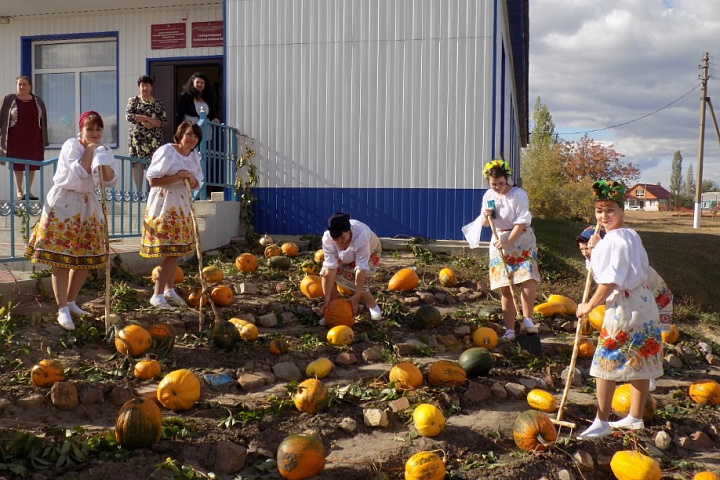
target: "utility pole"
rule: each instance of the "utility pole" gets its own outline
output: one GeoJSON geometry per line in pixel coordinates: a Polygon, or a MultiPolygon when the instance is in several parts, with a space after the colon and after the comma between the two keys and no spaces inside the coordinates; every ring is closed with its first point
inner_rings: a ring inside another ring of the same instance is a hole
{"type": "Polygon", "coordinates": [[[702,69],[701,78],[700,111],[699,131],[696,186],[694,212],[694,219],[693,226],[696,230],[700,227],[702,195],[702,177],[703,167],[704,145],[705,117],[706,113],[707,87],[709,58],[708,51],[703,54],[702,64],[698,67],[702,69]]]}

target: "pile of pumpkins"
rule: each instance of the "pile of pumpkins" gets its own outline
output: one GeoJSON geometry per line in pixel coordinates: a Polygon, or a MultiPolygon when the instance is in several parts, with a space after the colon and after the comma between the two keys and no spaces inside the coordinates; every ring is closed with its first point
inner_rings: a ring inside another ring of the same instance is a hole
{"type": "MultiPolygon", "coordinates": [[[[202,271],[202,275],[206,282],[214,285],[210,290],[210,297],[216,306],[224,307],[231,304],[234,296],[233,291],[230,287],[221,283],[224,279],[224,275],[222,270],[215,266],[205,266],[202,271]]],[[[184,296],[185,300],[190,307],[206,306],[208,299],[207,294],[204,294],[201,287],[195,287],[187,291],[184,296]]],[[[176,267],[174,279],[174,284],[178,285],[184,282],[185,277],[183,271],[180,267],[176,267]]],[[[155,267],[152,272],[151,277],[153,283],[156,281],[159,267],[155,267]]]]}

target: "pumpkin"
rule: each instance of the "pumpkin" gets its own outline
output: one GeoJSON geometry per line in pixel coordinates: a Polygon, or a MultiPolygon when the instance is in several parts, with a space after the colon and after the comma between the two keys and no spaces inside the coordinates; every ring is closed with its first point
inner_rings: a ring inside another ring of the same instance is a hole
{"type": "Polygon", "coordinates": [[[269,350],[271,354],[276,355],[282,355],[288,352],[289,348],[288,344],[284,339],[280,338],[275,338],[270,341],[269,346],[269,350]]]}
{"type": "Polygon", "coordinates": [[[268,260],[268,266],[272,269],[278,270],[282,270],[286,271],[290,269],[292,264],[291,259],[282,255],[277,255],[275,256],[271,256],[268,260]]]}
{"type": "Polygon", "coordinates": [[[325,378],[331,371],[333,366],[332,362],[326,357],[322,357],[313,361],[308,364],[305,370],[307,377],[313,377],[319,379],[325,378]]]}
{"type": "Polygon", "coordinates": [[[318,298],[322,297],[324,294],[321,277],[314,275],[308,275],[303,278],[300,284],[300,289],[303,294],[309,299],[318,298]]]}
{"type": "Polygon", "coordinates": [[[595,352],[596,348],[594,343],[592,340],[585,338],[580,338],[578,345],[578,355],[582,358],[592,358],[595,352]]]}
{"type": "Polygon", "coordinates": [[[674,325],[670,325],[668,332],[664,330],[661,332],[661,337],[663,342],[669,344],[675,344],[678,342],[680,334],[678,328],[674,325]]]}
{"type": "Polygon", "coordinates": [[[525,451],[544,451],[555,442],[557,435],[554,424],[546,414],[535,410],[528,410],[519,414],[512,426],[514,440],[520,450],[525,451]]]}
{"type": "Polygon", "coordinates": [[[473,334],[473,342],[475,346],[485,348],[491,350],[497,346],[498,340],[498,336],[496,332],[492,328],[486,327],[479,327],[473,334]]]}
{"type": "Polygon", "coordinates": [[[443,430],[445,426],[445,418],[442,411],[434,405],[430,404],[420,404],[413,410],[413,419],[414,425],[419,434],[425,437],[434,437],[440,434],[443,430]]]}
{"type": "Polygon", "coordinates": [[[314,253],[313,258],[315,262],[321,265],[324,263],[324,253],[322,249],[319,249],[314,253]]]}
{"type": "Polygon", "coordinates": [[[552,317],[558,314],[564,314],[565,310],[565,306],[561,303],[549,302],[545,302],[535,306],[533,310],[534,313],[543,315],[545,317],[552,317]]]}
{"type": "Polygon", "coordinates": [[[693,480],[720,480],[720,476],[717,475],[709,471],[705,471],[701,472],[698,472],[693,478],[693,480]]]}
{"type": "Polygon", "coordinates": [[[423,381],[423,376],[419,368],[410,362],[400,362],[392,367],[389,376],[390,382],[394,382],[396,386],[401,389],[409,390],[417,388],[421,386],[423,381]]]}
{"type": "Polygon", "coordinates": [[[484,376],[488,374],[492,368],[493,364],[493,359],[491,354],[488,349],[481,347],[475,347],[466,350],[461,354],[458,360],[458,364],[462,367],[467,374],[468,378],[475,378],[479,376],[484,376]]]}
{"type": "MultiPolygon", "coordinates": [[[[178,266],[176,266],[173,283],[178,285],[184,281],[184,273],[182,269],[178,266]]],[[[153,283],[155,283],[159,274],[160,266],[156,266],[152,271],[151,275],[151,279],[153,283]]]]}
{"type": "Polygon", "coordinates": [[[213,342],[218,348],[225,349],[231,348],[239,341],[240,337],[238,330],[235,325],[227,321],[217,321],[214,326],[211,335],[213,342]]]}
{"type": "Polygon", "coordinates": [[[152,345],[152,338],[146,329],[137,325],[128,325],[116,333],[114,341],[115,346],[118,352],[123,355],[128,355],[132,357],[138,357],[144,354],[152,345]]]}
{"type": "Polygon", "coordinates": [[[189,306],[194,307],[205,306],[208,302],[208,295],[201,292],[203,288],[197,287],[190,290],[186,298],[186,302],[187,302],[189,306]]]}
{"type": "Polygon", "coordinates": [[[271,244],[273,245],[268,245],[264,250],[264,256],[268,259],[275,256],[280,256],[282,255],[282,251],[280,247],[275,244],[271,244]]]}
{"type": "Polygon", "coordinates": [[[445,469],[445,465],[440,457],[433,452],[427,451],[422,451],[415,454],[409,458],[405,465],[405,480],[443,480],[446,474],[445,469]]]}
{"type": "Polygon", "coordinates": [[[293,397],[293,401],[296,407],[300,412],[311,413],[319,412],[327,407],[329,400],[328,390],[322,381],[317,379],[312,378],[304,381],[298,384],[296,392],[293,397]]]}
{"type": "Polygon", "coordinates": [[[293,480],[302,480],[317,476],[323,471],[325,464],[325,456],[323,444],[316,437],[306,434],[294,434],[283,439],[278,448],[276,460],[278,470],[280,474],[284,479],[293,480]]]}
{"type": "Polygon", "coordinates": [[[274,242],[272,238],[266,233],[260,238],[258,242],[261,247],[265,248],[270,245],[274,244],[274,242]]]}
{"type": "Polygon", "coordinates": [[[442,315],[438,308],[431,305],[423,305],[417,309],[413,315],[414,323],[415,327],[420,329],[437,327],[442,321],[442,315]]]}
{"type": "Polygon", "coordinates": [[[324,310],[324,319],[329,327],[335,327],[341,325],[352,327],[354,324],[354,318],[351,303],[347,300],[338,298],[331,301],[324,310]]]}
{"type": "Polygon", "coordinates": [[[448,287],[454,286],[456,282],[456,278],[454,273],[451,269],[446,267],[440,270],[438,274],[438,278],[441,285],[448,287]]]}
{"type": "Polygon", "coordinates": [[[338,283],[336,283],[336,290],[342,295],[347,297],[353,295],[353,290],[338,283]]]}
{"type": "Polygon", "coordinates": [[[157,400],[166,408],[175,411],[189,410],[200,397],[200,382],[198,378],[192,371],[185,369],[180,369],[169,373],[159,382],[157,389],[157,400]]]}
{"type": "Polygon", "coordinates": [[[124,403],[120,409],[116,420],[115,433],[115,440],[124,448],[132,449],[135,448],[148,448],[160,441],[162,428],[162,414],[159,408],[155,402],[149,399],[143,398],[135,398],[124,403]]]}
{"type": "Polygon", "coordinates": [[[258,260],[256,256],[250,253],[242,253],[236,258],[235,263],[236,269],[241,272],[248,273],[255,272],[258,268],[259,264],[258,260]]]}
{"type": "Polygon", "coordinates": [[[153,341],[153,346],[156,352],[162,352],[167,353],[171,351],[174,346],[175,339],[175,335],[169,324],[163,323],[158,324],[154,324],[148,327],[147,330],[153,341]]]}
{"type": "Polygon", "coordinates": [[[548,413],[554,412],[558,410],[558,404],[556,398],[549,392],[539,389],[532,389],[527,395],[527,402],[530,407],[536,410],[548,413]]]}
{"type": "Polygon", "coordinates": [[[202,269],[202,275],[205,280],[209,283],[219,283],[223,281],[224,277],[223,271],[219,268],[214,266],[207,266],[202,269]]]}
{"type": "Polygon", "coordinates": [[[282,254],[283,254],[290,257],[294,257],[298,255],[299,249],[298,245],[296,243],[292,242],[286,242],[282,244],[281,249],[282,254]]]}
{"type": "Polygon", "coordinates": [[[452,387],[459,386],[465,383],[467,378],[467,375],[464,369],[458,364],[454,362],[446,360],[439,360],[430,365],[428,372],[428,383],[434,386],[445,386],[452,387]]]}
{"type": "Polygon", "coordinates": [[[564,306],[564,310],[563,315],[575,315],[577,308],[577,304],[571,299],[562,295],[550,295],[547,301],[553,303],[559,303],[564,306]]]}
{"type": "Polygon", "coordinates": [[[695,402],[701,405],[708,405],[713,406],[720,405],[720,384],[713,380],[707,379],[703,379],[692,383],[689,387],[689,397],[695,402]]]}
{"type": "Polygon", "coordinates": [[[352,343],[354,339],[354,334],[353,330],[349,327],[344,325],[339,325],[330,329],[327,334],[327,339],[330,344],[336,346],[344,346],[348,345],[352,343]]]}
{"type": "Polygon", "coordinates": [[[142,380],[146,380],[153,379],[157,377],[161,374],[161,365],[157,360],[151,359],[149,360],[143,360],[136,363],[134,367],[133,371],[135,378],[142,380]]]}
{"type": "Polygon", "coordinates": [[[603,304],[594,308],[588,315],[588,319],[592,325],[596,330],[601,330],[603,324],[605,312],[605,305],[603,304]]]}
{"type": "Polygon", "coordinates": [[[56,382],[64,380],[64,373],[62,364],[58,360],[43,359],[31,368],[31,380],[33,384],[39,387],[51,387],[56,382]]]}
{"type": "Polygon", "coordinates": [[[217,306],[224,307],[228,306],[232,303],[233,297],[233,291],[229,286],[225,285],[217,285],[210,291],[210,296],[213,301],[217,306]]]}
{"type": "Polygon", "coordinates": [[[410,268],[404,268],[393,275],[390,280],[388,285],[388,289],[394,291],[409,291],[414,289],[419,284],[419,278],[416,272],[410,268]]]}
{"type": "MultiPolygon", "coordinates": [[[[623,418],[627,416],[630,410],[631,386],[629,383],[625,383],[616,387],[612,400],[611,406],[613,411],[618,417],[623,418]]],[[[648,393],[643,412],[643,420],[648,423],[653,417],[656,406],[656,401],[652,394],[648,393]]]]}
{"type": "Polygon", "coordinates": [[[238,332],[241,339],[247,341],[255,341],[259,336],[259,332],[256,325],[251,323],[247,322],[241,326],[236,326],[238,332]]]}
{"type": "Polygon", "coordinates": [[[636,451],[622,450],[615,453],[611,459],[610,466],[613,473],[618,480],[660,480],[662,475],[658,462],[651,458],[636,451]]]}
{"type": "Polygon", "coordinates": [[[301,270],[308,275],[318,275],[320,271],[320,265],[313,260],[309,259],[302,263],[301,270]]]}
{"type": "Polygon", "coordinates": [[[581,335],[586,336],[590,336],[594,332],[594,328],[592,324],[587,317],[583,317],[582,319],[578,320],[580,329],[580,331],[581,335]]]}

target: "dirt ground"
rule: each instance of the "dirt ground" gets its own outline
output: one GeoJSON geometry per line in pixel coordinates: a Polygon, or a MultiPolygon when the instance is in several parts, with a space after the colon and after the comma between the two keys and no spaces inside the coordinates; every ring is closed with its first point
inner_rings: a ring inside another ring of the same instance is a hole
{"type": "MultiPolygon", "coordinates": [[[[524,395],[535,386],[549,390],[560,400],[564,383],[560,373],[569,365],[575,328],[573,317],[544,319],[541,330],[542,354],[539,358],[521,349],[517,343],[502,344],[493,351],[495,364],[488,376],[475,378],[458,387],[432,387],[425,382],[419,390],[404,392],[385,389],[391,364],[401,358],[425,366],[439,359],[455,360],[471,343],[471,332],[480,324],[502,331],[496,317],[488,313],[500,304],[496,297],[486,295],[484,260],[435,258],[425,265],[412,253],[386,254],[373,288],[387,318],[374,322],[362,311],[354,327],[355,341],[349,347],[333,347],[325,341],[327,328],[319,326],[321,300],[307,300],[298,290],[301,263],[312,255],[304,250],[288,272],[270,270],[263,264],[255,274],[240,274],[231,266],[238,249],[224,252],[213,262],[224,267],[225,280],[237,293],[231,305],[218,310],[224,319],[252,314],[259,325],[261,316],[275,313],[279,324],[271,327],[259,326],[260,338],[223,350],[214,345],[207,331],[198,333],[198,312],[188,308],[164,313],[147,307],[151,289],[148,279],[113,276],[127,287],[113,302],[124,322],[140,324],[169,323],[177,335],[175,348],[162,360],[164,374],[181,367],[192,370],[198,375],[225,373],[236,379],[248,373],[261,378],[253,388],[243,389],[236,383],[220,388],[203,381],[200,400],[191,410],[176,413],[163,409],[165,420],[182,426],[172,438],[164,438],[152,448],[89,454],[85,461],[56,468],[30,468],[25,477],[36,480],[117,478],[134,479],[197,478],[246,479],[280,478],[273,463],[279,443],[290,433],[313,432],[323,441],[326,465],[319,479],[402,479],[406,460],[421,450],[435,451],[446,460],[447,478],[484,479],[613,479],[608,463],[615,452],[629,447],[654,455],[663,467],[663,479],[689,479],[699,470],[720,471],[720,407],[701,407],[688,400],[687,386],[698,378],[720,378],[718,367],[710,366],[698,350],[696,337],[682,336],[679,345],[666,347],[683,359],[682,367],[669,367],[653,395],[658,405],[645,430],[588,441],[577,441],[574,436],[594,418],[594,383],[583,375],[583,385],[572,388],[562,418],[577,425],[574,430],[560,426],[558,442],[546,453],[521,453],[513,441],[512,425],[519,412],[529,409],[524,395]],[[315,414],[299,413],[289,400],[289,380],[276,376],[273,366],[292,361],[303,373],[308,362],[325,355],[336,364],[324,381],[335,397],[326,411],[315,414]],[[444,431],[433,439],[416,435],[409,410],[420,402],[440,405],[448,422],[444,431]],[[405,266],[416,266],[421,282],[413,292],[391,292],[386,289],[390,275],[405,266]],[[433,304],[445,315],[442,323],[436,328],[415,329],[408,320],[421,304],[433,304]],[[437,271],[453,260],[460,282],[452,287],[441,287],[436,280],[437,271]],[[364,421],[363,410],[378,409],[387,414],[387,426],[367,426],[364,421]],[[279,335],[290,345],[288,354],[272,356],[267,344],[279,335]],[[668,433],[673,440],[663,451],[655,447],[655,438],[660,431],[668,433]],[[339,354],[353,354],[358,362],[341,365],[339,354]],[[168,459],[175,459],[174,469],[157,467],[168,459]],[[234,425],[219,425],[235,414],[234,425]],[[709,442],[693,441],[693,435],[706,437],[709,442]]],[[[152,395],[158,380],[140,381],[132,377],[132,362],[116,355],[104,336],[101,320],[78,322],[78,331],[66,333],[54,321],[55,308],[49,299],[37,297],[21,303],[13,313],[19,324],[9,339],[6,331],[0,390],[0,425],[5,448],[12,428],[48,437],[48,426],[83,427],[86,434],[112,431],[119,407],[131,397],[127,387],[152,395]],[[41,358],[58,358],[68,370],[67,380],[78,389],[78,405],[66,410],[55,407],[49,390],[30,385],[28,371],[41,358]]],[[[79,299],[97,318],[103,314],[105,307],[92,281],[79,299]]],[[[552,286],[577,301],[581,295],[582,284],[552,286]]],[[[23,478],[22,474],[6,471],[8,465],[0,458],[0,477],[23,478]]],[[[198,282],[191,266],[186,266],[186,286],[198,282]]],[[[720,343],[716,332],[705,331],[710,346],[720,343]]],[[[586,374],[591,359],[578,359],[578,369],[586,374]]],[[[213,315],[206,311],[205,324],[213,324],[213,315]]]]}

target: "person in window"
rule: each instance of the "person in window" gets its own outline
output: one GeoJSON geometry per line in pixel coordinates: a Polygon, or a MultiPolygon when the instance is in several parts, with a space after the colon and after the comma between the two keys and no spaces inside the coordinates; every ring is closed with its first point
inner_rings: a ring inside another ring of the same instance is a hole
{"type": "Polygon", "coordinates": [[[192,253],[195,243],[195,230],[192,222],[191,201],[185,183],[187,179],[192,189],[197,189],[203,179],[198,152],[195,148],[202,138],[202,129],[196,124],[185,120],[179,126],[174,136],[174,143],[164,145],[156,151],[146,174],[150,190],[143,223],[141,244],[139,254],[146,258],[162,258],[155,283],[153,295],[150,300],[150,304],[161,309],[173,309],[168,300],[179,306],[187,306],[186,302],[174,291],[174,276],[179,258],[192,253]]]}
{"type": "MultiPolygon", "coordinates": [[[[41,98],[32,93],[32,83],[29,77],[21,76],[16,78],[16,87],[17,93],[5,96],[0,107],[0,156],[20,159],[42,161],[44,157],[44,150],[49,143],[48,139],[47,114],[45,105],[41,98]]],[[[24,192],[24,175],[25,165],[16,162],[13,166],[15,180],[17,200],[26,200],[24,192]]],[[[41,167],[29,165],[28,186],[28,199],[38,201],[38,197],[30,192],[36,171],[41,167]]]]}
{"type": "Polygon", "coordinates": [[[202,108],[207,112],[207,118],[214,122],[220,122],[219,117],[217,101],[211,85],[207,76],[201,72],[195,72],[184,86],[181,94],[178,98],[175,113],[175,124],[179,126],[180,122],[187,121],[195,123],[199,122],[199,114],[202,108]]]}
{"type": "Polygon", "coordinates": [[[80,133],[79,138],[70,138],[64,144],[58,158],[57,169],[53,178],[53,186],[48,193],[41,217],[33,229],[24,256],[34,263],[44,263],[52,266],[52,284],[55,298],[59,308],[57,321],[64,329],[71,330],[75,328],[71,315],[81,316],[89,314],[76,305],[76,299],[90,269],[103,269],[108,258],[105,240],[105,221],[100,201],[94,191],[99,185],[99,175],[102,175],[104,186],[110,188],[117,184],[116,166],[112,150],[100,144],[104,127],[103,119],[97,112],[87,111],[80,116],[79,123],[80,133]]]}
{"type": "MultiPolygon", "coordinates": [[[[154,80],[149,75],[143,75],[138,78],[137,82],[139,90],[139,95],[129,98],[126,110],[126,119],[130,124],[128,140],[128,148],[129,156],[135,158],[150,159],[162,143],[162,127],[167,123],[167,114],[161,101],[152,96],[154,80]]],[[[133,161],[132,165],[133,177],[137,190],[141,190],[144,171],[142,164],[133,161]]]]}

